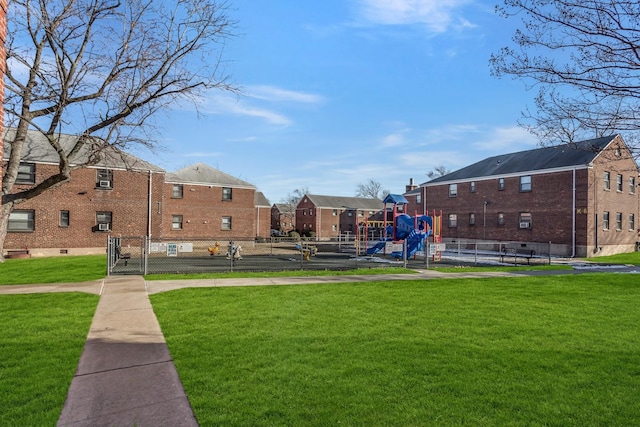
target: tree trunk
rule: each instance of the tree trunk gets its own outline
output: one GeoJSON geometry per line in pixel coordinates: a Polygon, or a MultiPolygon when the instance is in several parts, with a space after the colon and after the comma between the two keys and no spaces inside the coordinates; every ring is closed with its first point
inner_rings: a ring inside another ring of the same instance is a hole
{"type": "Polygon", "coordinates": [[[13,207],[13,202],[2,204],[0,211],[0,263],[4,262],[5,258],[4,257],[4,245],[7,232],[9,216],[11,212],[13,207]]]}

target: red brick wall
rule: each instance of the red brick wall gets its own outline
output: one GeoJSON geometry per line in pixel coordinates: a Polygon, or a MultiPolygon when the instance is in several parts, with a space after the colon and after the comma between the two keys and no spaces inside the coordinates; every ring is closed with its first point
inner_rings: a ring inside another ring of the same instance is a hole
{"type": "Polygon", "coordinates": [[[271,207],[256,207],[255,210],[256,215],[255,222],[256,226],[255,227],[256,234],[254,235],[257,237],[267,238],[270,236],[271,222],[271,207]]]}
{"type": "MultiPolygon", "coordinates": [[[[205,238],[210,237],[214,239],[246,238],[253,239],[255,235],[255,189],[232,188],[232,199],[228,201],[222,199],[222,187],[201,185],[183,185],[183,199],[172,198],[173,184],[167,182],[164,186],[164,217],[162,233],[165,238],[205,238]],[[183,215],[183,230],[177,230],[172,228],[172,215],[183,215]],[[232,220],[232,230],[222,230],[222,216],[230,216],[232,220]]],[[[267,221],[269,214],[265,214],[267,221]]]]}
{"type": "MultiPolygon", "coordinates": [[[[35,198],[15,206],[14,210],[35,210],[35,231],[26,233],[8,232],[4,249],[11,249],[27,247],[32,248],[33,255],[38,255],[38,249],[57,248],[61,249],[76,248],[106,248],[107,234],[126,236],[143,236],[147,234],[148,220],[148,197],[149,173],[143,172],[113,171],[113,189],[104,189],[96,188],[97,169],[83,169],[72,172],[71,181],[48,191],[35,198]],[[96,230],[96,215],[98,211],[112,212],[111,232],[101,232],[96,230]],[[70,227],[60,227],[59,222],[60,210],[68,210],[70,214],[70,227]]],[[[153,177],[152,194],[152,234],[158,234],[161,229],[162,216],[159,212],[164,174],[154,173],[153,177]]],[[[55,172],[56,167],[51,165],[36,164],[36,183],[55,172]]]]}

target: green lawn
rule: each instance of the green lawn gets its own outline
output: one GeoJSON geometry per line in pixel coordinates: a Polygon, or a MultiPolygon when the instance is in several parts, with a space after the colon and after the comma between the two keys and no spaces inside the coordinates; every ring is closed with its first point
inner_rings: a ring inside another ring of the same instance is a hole
{"type": "Polygon", "coordinates": [[[150,296],[196,416],[201,425],[370,425],[571,426],[636,425],[640,419],[640,309],[640,282],[635,275],[592,274],[542,277],[386,282],[328,285],[185,289],[150,296]]]}
{"type": "Polygon", "coordinates": [[[74,256],[18,259],[9,259],[0,264],[0,285],[33,284],[79,282],[98,280],[106,276],[106,255],[95,255],[93,256],[74,256]]]}
{"type": "Polygon", "coordinates": [[[55,294],[0,295],[0,426],[55,426],[59,417],[82,351],[98,301],[98,296],[78,293],[55,294]]]}

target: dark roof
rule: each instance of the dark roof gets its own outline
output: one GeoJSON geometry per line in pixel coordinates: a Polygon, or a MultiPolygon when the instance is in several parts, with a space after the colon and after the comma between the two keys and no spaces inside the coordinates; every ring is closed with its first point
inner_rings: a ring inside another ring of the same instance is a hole
{"type": "Polygon", "coordinates": [[[435,184],[444,182],[465,180],[495,176],[572,167],[587,167],[618,135],[613,135],[584,141],[576,143],[541,148],[490,157],[463,168],[427,182],[425,185],[435,184]]]}
{"type": "MultiPolygon", "coordinates": [[[[93,167],[102,168],[144,171],[165,172],[162,168],[140,159],[130,154],[124,152],[112,146],[107,146],[101,149],[101,160],[93,167]]],[[[45,136],[41,132],[34,130],[28,130],[22,154],[21,161],[37,163],[59,164],[60,160],[58,155],[45,136]]],[[[69,153],[78,140],[78,135],[58,134],[57,139],[63,150],[69,153]]],[[[86,164],[93,150],[88,142],[70,161],[74,165],[86,164]]],[[[11,142],[15,137],[15,129],[7,129],[4,135],[5,147],[3,159],[8,161],[11,150],[11,142]]]]}
{"type": "Polygon", "coordinates": [[[304,196],[309,199],[316,207],[323,208],[334,208],[376,210],[381,210],[383,207],[383,203],[380,199],[375,199],[355,197],[329,196],[319,195],[312,195],[308,194],[304,196]]]}
{"type": "Polygon", "coordinates": [[[256,191],[254,197],[255,206],[258,207],[270,207],[271,205],[269,201],[266,197],[262,192],[256,191]]]}
{"type": "Polygon", "coordinates": [[[166,182],[199,184],[206,185],[255,188],[252,184],[234,177],[219,170],[202,163],[197,163],[172,173],[166,174],[166,182]]]}

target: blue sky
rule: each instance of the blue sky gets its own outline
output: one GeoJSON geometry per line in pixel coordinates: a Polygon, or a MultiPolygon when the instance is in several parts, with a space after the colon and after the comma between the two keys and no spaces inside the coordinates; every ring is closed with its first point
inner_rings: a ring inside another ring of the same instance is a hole
{"type": "Polygon", "coordinates": [[[491,53],[508,44],[518,22],[506,20],[495,14],[492,1],[454,0],[338,0],[310,1],[272,0],[232,0],[232,17],[238,21],[237,35],[225,47],[226,70],[244,91],[240,96],[217,92],[209,93],[198,106],[199,115],[192,109],[175,109],[162,120],[161,137],[165,150],[147,159],[171,172],[200,161],[253,184],[274,204],[297,188],[307,187],[312,194],[354,196],[358,184],[373,179],[392,193],[402,193],[410,178],[419,184],[428,180],[426,173],[441,164],[453,170],[495,154],[534,148],[537,140],[516,125],[522,110],[533,103],[534,91],[527,90],[523,82],[491,77],[488,63],[491,53]]]}

